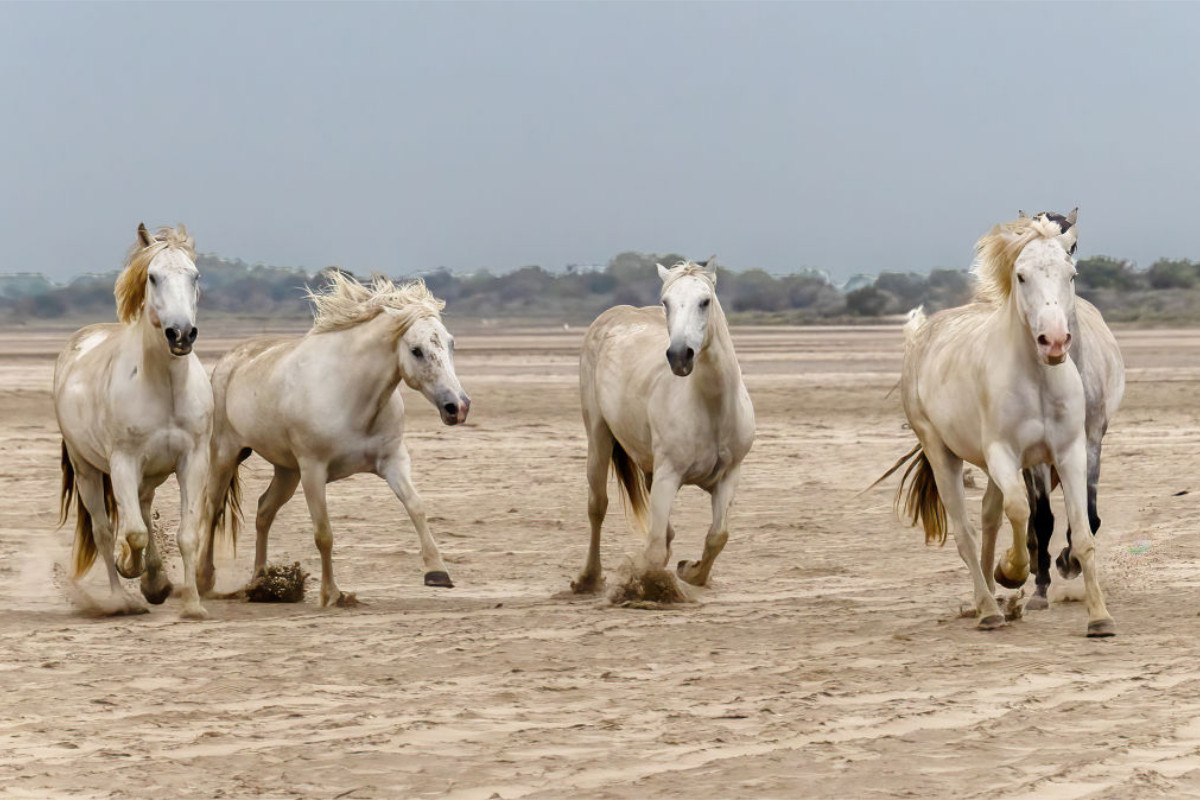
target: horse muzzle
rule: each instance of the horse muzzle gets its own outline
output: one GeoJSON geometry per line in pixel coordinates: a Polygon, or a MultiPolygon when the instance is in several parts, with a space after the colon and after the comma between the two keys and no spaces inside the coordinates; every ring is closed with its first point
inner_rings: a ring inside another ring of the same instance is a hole
{"type": "Polygon", "coordinates": [[[198,334],[198,328],[188,324],[164,326],[163,330],[171,353],[176,356],[185,356],[191,353],[198,334]]]}
{"type": "Polygon", "coordinates": [[[1070,332],[1052,335],[1040,334],[1037,338],[1038,353],[1045,364],[1053,366],[1062,364],[1066,359],[1069,352],[1072,338],[1070,332]]]}
{"type": "Polygon", "coordinates": [[[668,362],[673,373],[677,376],[682,377],[686,377],[691,374],[694,366],[695,354],[693,348],[684,346],[672,347],[667,350],[666,354],[668,362]]]}
{"type": "Polygon", "coordinates": [[[444,400],[439,404],[439,411],[443,424],[450,426],[460,424],[466,421],[470,407],[470,399],[465,393],[459,394],[447,393],[444,400]]]}

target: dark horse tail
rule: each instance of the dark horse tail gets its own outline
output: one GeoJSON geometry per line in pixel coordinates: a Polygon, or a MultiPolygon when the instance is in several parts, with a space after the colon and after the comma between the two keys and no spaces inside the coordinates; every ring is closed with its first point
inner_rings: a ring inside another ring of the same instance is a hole
{"type": "Polygon", "coordinates": [[[618,441],[614,437],[611,463],[618,479],[618,486],[622,495],[628,502],[634,518],[644,532],[647,528],[648,492],[644,473],[633,461],[618,441]]]}

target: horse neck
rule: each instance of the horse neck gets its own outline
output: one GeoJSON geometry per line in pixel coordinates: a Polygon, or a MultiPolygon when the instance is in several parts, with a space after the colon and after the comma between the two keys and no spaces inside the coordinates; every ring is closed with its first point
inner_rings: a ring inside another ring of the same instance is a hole
{"type": "Polygon", "coordinates": [[[394,321],[384,312],[371,319],[349,328],[322,335],[338,337],[338,348],[344,358],[343,366],[356,372],[354,380],[347,382],[347,388],[368,405],[373,406],[387,401],[398,386],[402,378],[397,357],[397,338],[395,334],[394,321]]]}
{"type": "Polygon", "coordinates": [[[175,378],[184,376],[188,368],[187,359],[173,356],[170,352],[162,329],[154,325],[150,320],[149,314],[144,308],[133,327],[135,336],[140,346],[141,354],[141,369],[147,378],[159,375],[166,383],[171,383],[175,378]]]}
{"type": "Polygon", "coordinates": [[[715,298],[708,322],[709,327],[708,340],[698,356],[691,380],[698,386],[724,396],[739,396],[742,385],[742,377],[726,318],[720,305],[715,298]],[[698,373],[700,380],[694,381],[698,373]]]}
{"type": "Polygon", "coordinates": [[[1021,316],[1014,296],[1010,295],[1004,302],[1002,313],[996,314],[993,318],[997,332],[1002,336],[1007,346],[1003,352],[1009,353],[1014,362],[1035,368],[1041,364],[1036,348],[1031,339],[1024,320],[1021,316]]]}

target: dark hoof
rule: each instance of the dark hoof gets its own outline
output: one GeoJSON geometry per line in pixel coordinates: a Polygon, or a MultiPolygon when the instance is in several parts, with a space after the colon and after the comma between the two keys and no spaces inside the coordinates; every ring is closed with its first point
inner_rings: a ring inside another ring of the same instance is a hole
{"type": "Polygon", "coordinates": [[[574,594],[583,595],[598,594],[604,590],[606,583],[605,579],[601,576],[580,576],[580,578],[570,583],[571,590],[574,594]]]}
{"type": "Polygon", "coordinates": [[[1072,579],[1079,576],[1082,570],[1081,562],[1073,556],[1069,547],[1063,550],[1056,559],[1056,564],[1061,576],[1065,579],[1072,579]]]}
{"type": "Polygon", "coordinates": [[[1028,578],[1028,572],[1019,581],[1008,577],[1002,570],[999,562],[995,567],[993,576],[996,582],[1002,586],[1009,589],[1019,589],[1024,585],[1028,578]]]}
{"type": "Polygon", "coordinates": [[[1036,611],[1048,609],[1049,605],[1048,599],[1044,595],[1036,594],[1026,602],[1025,609],[1029,611],[1036,611]]]}
{"type": "Polygon", "coordinates": [[[1089,622],[1087,634],[1087,638],[1105,638],[1114,636],[1116,634],[1115,623],[1110,617],[1105,619],[1089,622]]]}
{"type": "Polygon", "coordinates": [[[1004,627],[1007,623],[1006,618],[1002,615],[991,615],[981,619],[977,626],[979,630],[992,630],[1004,627]]]}
{"type": "Polygon", "coordinates": [[[144,598],[150,603],[154,605],[160,605],[170,596],[173,589],[173,585],[169,580],[165,580],[160,588],[156,591],[152,590],[144,584],[141,587],[141,592],[144,598]]]}
{"type": "Polygon", "coordinates": [[[453,588],[454,585],[447,572],[438,570],[427,572],[424,577],[424,581],[425,585],[430,586],[446,588],[453,588]]]}

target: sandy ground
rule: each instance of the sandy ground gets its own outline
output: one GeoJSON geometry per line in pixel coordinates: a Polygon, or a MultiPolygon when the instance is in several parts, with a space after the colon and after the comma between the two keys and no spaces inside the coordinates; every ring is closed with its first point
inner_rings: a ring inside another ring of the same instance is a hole
{"type": "MultiPolygon", "coordinates": [[[[303,605],[271,606],[208,600],[209,622],[180,623],[177,598],[141,617],[93,619],[76,612],[56,588],[52,566],[67,555],[68,529],[56,530],[59,443],[49,395],[53,358],[64,333],[7,331],[0,342],[0,794],[18,797],[303,797],[598,798],[938,797],[1137,798],[1200,796],[1200,679],[1197,388],[1200,383],[1200,331],[1118,331],[1130,370],[1126,402],[1108,437],[1101,493],[1103,575],[1119,637],[1087,641],[1082,603],[1060,601],[997,632],[981,633],[958,612],[969,596],[968,578],[953,546],[930,549],[891,512],[893,485],[855,496],[911,444],[892,385],[899,374],[899,329],[745,329],[735,338],[760,425],[732,518],[732,537],[699,604],[654,612],[557,597],[582,565],[586,539],[585,441],[577,410],[576,350],[582,331],[476,329],[459,333],[458,371],[474,402],[468,426],[445,429],[422,399],[409,394],[414,473],[458,588],[426,589],[410,523],[382,480],[363,475],[330,487],[338,581],[368,604],[351,610],[317,608],[315,583],[303,605]]],[[[304,504],[298,495],[275,522],[271,559],[320,571],[304,504]]],[[[707,496],[688,488],[676,500],[677,557],[696,557],[708,519],[707,496]]],[[[610,575],[639,544],[615,502],[606,525],[605,556],[610,575]]],[[[247,578],[253,547],[246,539],[235,560],[218,565],[220,587],[234,588],[247,578]]],[[[268,468],[256,457],[247,463],[247,508],[267,484],[268,468]]],[[[170,482],[156,502],[172,535],[179,505],[170,482]]],[[[210,361],[231,342],[208,339],[201,352],[210,361]]],[[[104,579],[96,568],[85,585],[102,592],[104,579]]],[[[969,495],[976,517],[983,483],[969,495]]]]}

